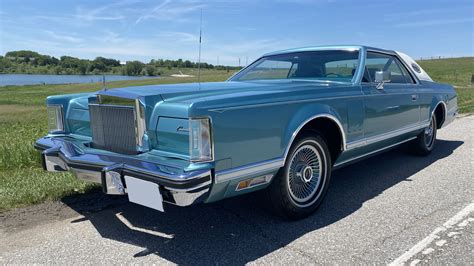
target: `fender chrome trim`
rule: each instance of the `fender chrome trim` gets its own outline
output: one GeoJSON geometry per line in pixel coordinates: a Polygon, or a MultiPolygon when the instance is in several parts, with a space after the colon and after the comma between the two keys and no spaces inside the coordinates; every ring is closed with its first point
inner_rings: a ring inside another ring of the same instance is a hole
{"type": "Polygon", "coordinates": [[[431,119],[431,115],[432,117],[435,111],[441,103],[443,105],[444,113],[443,121],[441,123],[439,128],[442,128],[445,122],[448,117],[448,113],[447,106],[445,102],[441,100],[436,105],[431,111],[431,113],[429,119],[431,119]]]}
{"type": "Polygon", "coordinates": [[[306,124],[315,119],[320,118],[327,118],[331,120],[336,123],[338,127],[341,134],[342,141],[342,145],[341,150],[344,151],[347,149],[346,146],[346,137],[344,129],[341,123],[335,116],[328,114],[320,114],[311,117],[307,119],[302,123],[300,125],[293,133],[291,138],[288,144],[283,157],[285,161],[292,145],[296,137],[300,131],[306,124]]]}
{"type": "Polygon", "coordinates": [[[276,170],[284,166],[285,160],[281,158],[269,160],[247,165],[216,172],[215,175],[215,183],[219,183],[223,182],[242,177],[250,176],[264,173],[269,171],[276,170]]]}

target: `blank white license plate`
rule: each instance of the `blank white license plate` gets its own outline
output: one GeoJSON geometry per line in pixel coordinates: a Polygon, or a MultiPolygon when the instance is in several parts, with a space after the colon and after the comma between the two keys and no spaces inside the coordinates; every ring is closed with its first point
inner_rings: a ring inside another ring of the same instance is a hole
{"type": "Polygon", "coordinates": [[[160,193],[158,184],[128,176],[125,176],[125,179],[129,201],[151,208],[164,212],[162,195],[160,193]]]}

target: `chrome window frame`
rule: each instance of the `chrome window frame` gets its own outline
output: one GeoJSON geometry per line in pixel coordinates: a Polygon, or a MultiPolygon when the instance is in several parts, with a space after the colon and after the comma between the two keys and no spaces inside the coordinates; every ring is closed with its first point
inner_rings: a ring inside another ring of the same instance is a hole
{"type": "MultiPolygon", "coordinates": [[[[417,77],[411,70],[407,65],[405,61],[401,58],[395,52],[383,51],[372,49],[366,49],[364,53],[364,64],[362,69],[365,71],[365,66],[366,66],[365,62],[367,58],[367,53],[371,52],[372,53],[376,53],[385,55],[392,56],[399,60],[401,64],[401,67],[404,67],[407,72],[410,76],[414,82],[412,83],[386,83],[383,85],[419,85],[420,83],[419,79],[417,77]]],[[[360,80],[359,84],[378,84],[375,82],[362,82],[363,75],[363,71],[361,78],[360,76],[360,80]]]]}

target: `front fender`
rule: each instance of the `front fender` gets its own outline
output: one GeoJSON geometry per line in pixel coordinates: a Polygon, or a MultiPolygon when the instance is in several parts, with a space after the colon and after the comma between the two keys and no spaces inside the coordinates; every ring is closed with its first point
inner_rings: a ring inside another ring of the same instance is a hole
{"type": "Polygon", "coordinates": [[[81,93],[77,94],[73,94],[50,96],[46,98],[46,105],[59,105],[63,106],[64,117],[65,121],[65,131],[67,132],[81,134],[86,136],[90,136],[89,120],[88,107],[89,98],[95,95],[95,93],[81,93]]]}

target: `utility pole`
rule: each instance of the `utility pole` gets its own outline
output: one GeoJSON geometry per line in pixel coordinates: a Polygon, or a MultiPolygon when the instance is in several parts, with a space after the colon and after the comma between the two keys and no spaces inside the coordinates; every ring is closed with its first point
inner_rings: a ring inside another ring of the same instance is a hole
{"type": "Polygon", "coordinates": [[[238,61],[238,65],[240,68],[241,64],[241,58],[239,56],[238,61]]]}

